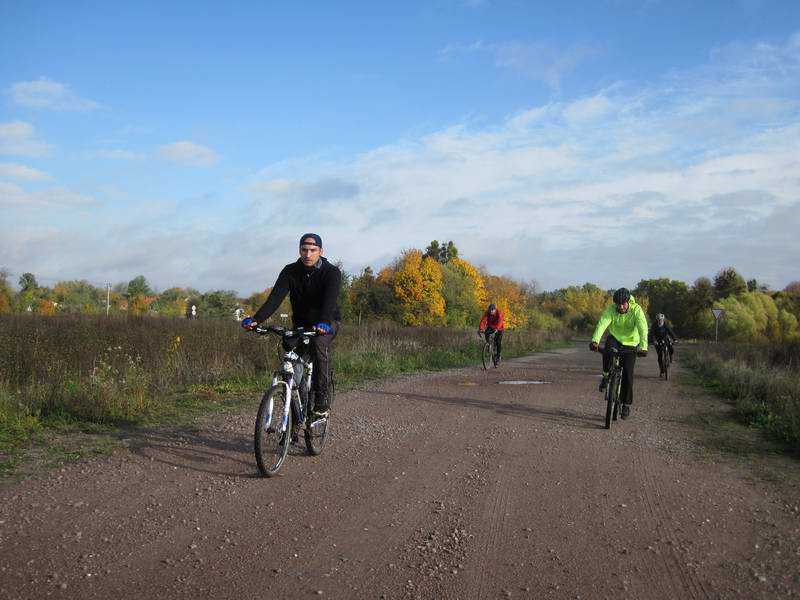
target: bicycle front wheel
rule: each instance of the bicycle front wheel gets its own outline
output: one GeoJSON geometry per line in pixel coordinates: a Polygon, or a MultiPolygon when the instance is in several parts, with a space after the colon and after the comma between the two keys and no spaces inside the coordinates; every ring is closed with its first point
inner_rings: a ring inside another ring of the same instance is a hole
{"type": "Polygon", "coordinates": [[[492,353],[491,348],[489,342],[485,342],[482,353],[482,362],[484,370],[488,369],[488,368],[491,363],[492,357],[492,353]]]}
{"type": "Polygon", "coordinates": [[[612,371],[609,377],[609,381],[606,391],[606,396],[607,404],[605,418],[605,428],[610,430],[612,421],[616,419],[617,405],[616,407],[618,393],[617,378],[616,373],[612,371]]]}
{"type": "Polygon", "coordinates": [[[328,391],[328,416],[322,419],[314,419],[309,415],[304,433],[306,447],[309,454],[315,456],[319,455],[323,450],[329,434],[332,409],[335,397],[335,381],[331,370],[328,391]]]}
{"type": "Polygon", "coordinates": [[[286,458],[291,441],[292,419],[291,409],[286,416],[287,420],[285,429],[282,424],[285,402],[285,385],[278,384],[274,386],[264,394],[257,415],[254,438],[254,448],[257,464],[260,471],[266,477],[274,476],[278,471],[286,458]]]}
{"type": "Polygon", "coordinates": [[[671,366],[671,359],[668,348],[665,348],[663,352],[663,362],[664,376],[665,380],[668,380],[669,367],[671,366]]]}

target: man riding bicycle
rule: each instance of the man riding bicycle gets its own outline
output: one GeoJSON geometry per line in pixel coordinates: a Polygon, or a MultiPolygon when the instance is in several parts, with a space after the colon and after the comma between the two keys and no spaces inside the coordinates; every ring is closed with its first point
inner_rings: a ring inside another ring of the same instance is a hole
{"type": "Polygon", "coordinates": [[[665,346],[669,352],[671,363],[674,352],[673,344],[677,339],[670,327],[666,324],[665,315],[659,312],[656,317],[656,322],[652,327],[649,334],[650,338],[650,342],[656,346],[660,375],[664,373],[663,360],[663,355],[665,346]]]}
{"type": "Polygon", "coordinates": [[[495,334],[496,361],[498,365],[501,357],[502,345],[502,340],[504,329],[504,318],[502,312],[497,308],[496,304],[492,303],[488,305],[487,311],[483,315],[480,321],[478,335],[484,334],[487,343],[491,334],[495,334]]]}
{"type": "Polygon", "coordinates": [[[628,419],[633,398],[633,381],[635,362],[637,354],[643,357],[647,355],[648,328],[644,311],[626,288],[620,288],[613,295],[613,304],[606,309],[599,319],[590,344],[590,350],[599,352],[599,342],[605,330],[609,330],[603,355],[603,375],[599,389],[602,393],[607,388],[611,357],[610,349],[615,348],[620,351],[623,368],[620,396],[623,404],[621,418],[628,419]]]}
{"type": "Polygon", "coordinates": [[[340,325],[341,318],[338,300],[341,284],[341,271],[323,256],[322,238],[314,233],[306,233],[300,239],[300,258],[282,269],[269,296],[252,318],[242,321],[242,326],[250,330],[270,317],[279,307],[284,298],[289,294],[292,311],[293,327],[313,328],[319,335],[310,339],[311,355],[314,368],[313,388],[315,393],[314,413],[319,419],[328,415],[329,407],[328,392],[332,351],[331,347],[340,325]]]}

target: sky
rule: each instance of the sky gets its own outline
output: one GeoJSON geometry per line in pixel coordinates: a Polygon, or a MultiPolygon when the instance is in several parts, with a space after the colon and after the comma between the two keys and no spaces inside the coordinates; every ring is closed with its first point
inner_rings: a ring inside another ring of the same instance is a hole
{"type": "Polygon", "coordinates": [[[605,288],[634,287],[640,279],[664,277],[690,282],[729,266],[778,290],[800,277],[800,7],[797,0],[611,0],[544,2],[521,0],[438,0],[393,2],[154,2],[19,2],[0,0],[0,265],[13,275],[32,272],[42,286],[79,278],[100,286],[144,275],[154,288],[231,289],[244,296],[272,285],[282,265],[295,261],[300,234],[311,231],[322,235],[326,256],[356,274],[367,265],[377,271],[408,248],[425,248],[431,240],[453,240],[464,259],[545,290],[592,282],[605,288]]]}

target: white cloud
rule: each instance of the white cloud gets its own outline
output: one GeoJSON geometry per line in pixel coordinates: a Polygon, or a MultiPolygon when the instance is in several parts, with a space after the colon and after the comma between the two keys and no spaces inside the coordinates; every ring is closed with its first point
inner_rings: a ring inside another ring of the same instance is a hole
{"type": "Polygon", "coordinates": [[[0,181],[0,206],[19,209],[38,208],[68,208],[72,209],[92,206],[99,203],[93,198],[58,186],[40,190],[30,191],[24,189],[16,184],[0,181]]]}
{"type": "Polygon", "coordinates": [[[22,165],[11,163],[0,163],[0,177],[29,181],[43,180],[50,179],[49,175],[39,170],[22,165]]]}
{"type": "Polygon", "coordinates": [[[20,121],[11,121],[13,122],[0,123],[0,154],[41,157],[49,155],[53,149],[52,145],[36,139],[33,132],[33,126],[28,123],[20,121]]]}
{"type": "Polygon", "coordinates": [[[130,161],[143,160],[146,156],[143,154],[124,149],[101,149],[103,150],[98,150],[92,153],[92,156],[102,159],[126,161],[130,161]]]}
{"type": "Polygon", "coordinates": [[[72,91],[68,85],[50,80],[43,77],[37,80],[12,83],[10,94],[15,104],[31,108],[38,108],[59,111],[90,111],[101,107],[98,103],[80,97],[72,91]]]}
{"type": "MultiPolygon", "coordinates": [[[[423,247],[432,239],[454,239],[466,258],[485,263],[495,272],[508,272],[522,279],[536,278],[548,288],[596,278],[594,269],[608,279],[598,282],[614,286],[613,273],[599,262],[580,259],[584,253],[603,258],[622,241],[647,248],[658,235],[693,248],[682,265],[664,265],[672,275],[691,280],[728,264],[733,242],[716,245],[707,242],[731,227],[748,225],[767,236],[770,215],[800,200],[800,123],[795,110],[786,110],[794,101],[792,83],[800,79],[800,66],[784,46],[760,51],[757,69],[748,53],[738,53],[685,73],[676,72],[642,87],[623,83],[570,102],[531,107],[490,128],[473,129],[460,124],[426,136],[383,146],[338,164],[295,161],[291,178],[281,177],[281,169],[273,164],[260,179],[262,193],[272,185],[271,201],[263,204],[265,221],[298,232],[312,222],[335,234],[339,256],[357,267],[372,262],[357,251],[362,245],[397,250],[410,246],[423,247]],[[357,186],[358,195],[347,201],[318,205],[309,213],[298,189],[333,176],[357,186]],[[499,238],[492,237],[499,226],[504,237],[523,240],[537,251],[523,260],[509,259],[499,238]],[[711,271],[697,272],[699,266],[715,262],[711,271]],[[701,262],[696,255],[702,249],[708,252],[701,262]],[[769,98],[767,107],[753,99],[769,98]],[[556,257],[572,256],[572,264],[556,257]]],[[[800,239],[771,245],[761,260],[776,252],[800,255],[800,239]]],[[[624,268],[632,279],[649,268],[637,255],[624,268]]],[[[759,257],[749,256],[747,264],[753,266],[759,257]]]]}
{"type": "Polygon", "coordinates": [[[453,43],[443,48],[439,53],[440,58],[446,61],[463,54],[484,55],[491,57],[495,67],[517,73],[532,79],[541,81],[555,91],[561,88],[561,79],[575,70],[580,63],[603,52],[603,48],[579,44],[567,47],[557,47],[547,41],[522,42],[486,43],[481,40],[468,44],[453,43]]]}
{"type": "Polygon", "coordinates": [[[164,159],[192,166],[203,167],[211,166],[219,160],[217,153],[213,150],[205,146],[188,141],[182,141],[162,146],[158,148],[158,155],[164,159]]]}
{"type": "Polygon", "coordinates": [[[580,125],[599,120],[608,116],[613,110],[613,104],[603,95],[598,95],[593,97],[583,99],[573,102],[564,109],[563,113],[566,120],[573,125],[580,125]]]}

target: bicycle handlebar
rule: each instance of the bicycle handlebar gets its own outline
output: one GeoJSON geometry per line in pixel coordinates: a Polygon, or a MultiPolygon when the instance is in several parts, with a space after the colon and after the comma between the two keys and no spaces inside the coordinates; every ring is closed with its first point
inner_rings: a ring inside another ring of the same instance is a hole
{"type": "MultiPolygon", "coordinates": [[[[621,350],[615,347],[611,347],[613,348],[608,348],[608,351],[612,353],[622,354],[626,354],[636,352],[640,349],[637,347],[629,347],[626,349],[621,350]]],[[[598,352],[605,353],[607,349],[605,345],[604,347],[598,348],[598,352]]]]}
{"type": "Polygon", "coordinates": [[[259,325],[251,330],[260,335],[267,335],[271,333],[285,338],[298,337],[315,337],[321,335],[314,330],[305,331],[304,328],[300,327],[296,329],[287,329],[279,326],[267,325],[259,325]]]}

